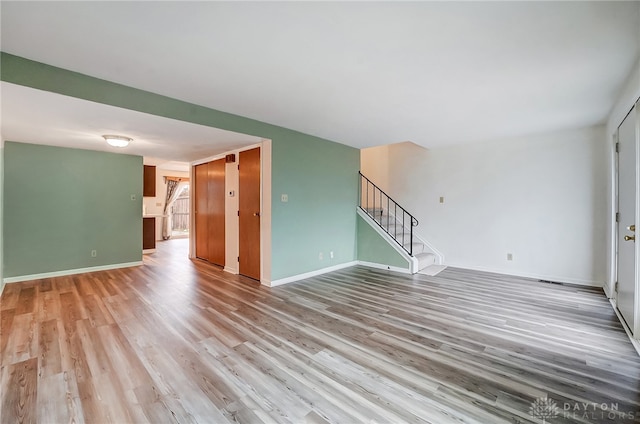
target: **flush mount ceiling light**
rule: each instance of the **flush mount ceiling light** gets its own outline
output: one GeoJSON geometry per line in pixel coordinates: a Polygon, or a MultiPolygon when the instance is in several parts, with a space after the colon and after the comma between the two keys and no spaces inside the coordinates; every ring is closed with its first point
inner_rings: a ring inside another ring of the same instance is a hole
{"type": "Polygon", "coordinates": [[[134,139],[132,139],[128,137],[116,135],[103,135],[102,137],[106,140],[108,144],[114,147],[126,147],[134,139]]]}

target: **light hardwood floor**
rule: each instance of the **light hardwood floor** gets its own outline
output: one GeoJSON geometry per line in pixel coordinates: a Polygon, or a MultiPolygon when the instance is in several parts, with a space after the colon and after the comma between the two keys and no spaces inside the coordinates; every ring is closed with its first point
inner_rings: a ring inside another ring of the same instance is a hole
{"type": "Polygon", "coordinates": [[[543,422],[529,414],[533,400],[547,396],[560,410],[545,422],[640,422],[640,362],[602,291],[449,268],[437,276],[407,276],[358,266],[269,290],[246,278],[233,276],[205,263],[186,259],[186,239],[159,243],[157,253],[146,257],[142,267],[6,285],[1,300],[2,422],[182,423],[263,422],[320,423],[399,422],[460,423],[520,423],[543,422]]]}

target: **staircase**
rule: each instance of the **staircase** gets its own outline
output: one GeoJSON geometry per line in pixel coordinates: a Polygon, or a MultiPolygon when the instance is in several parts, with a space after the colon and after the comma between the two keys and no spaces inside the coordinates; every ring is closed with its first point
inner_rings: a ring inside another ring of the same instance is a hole
{"type": "Polygon", "coordinates": [[[418,220],[395,201],[370,180],[360,172],[360,196],[359,215],[372,226],[377,229],[378,233],[390,243],[395,246],[397,251],[403,255],[410,262],[410,273],[416,273],[431,265],[441,262],[440,258],[430,248],[424,240],[417,236],[413,228],[419,225],[418,220]]]}

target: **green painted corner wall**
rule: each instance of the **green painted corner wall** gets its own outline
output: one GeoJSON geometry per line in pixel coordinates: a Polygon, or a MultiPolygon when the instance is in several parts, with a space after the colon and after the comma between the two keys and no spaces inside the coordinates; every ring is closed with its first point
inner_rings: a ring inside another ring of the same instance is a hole
{"type": "Polygon", "coordinates": [[[358,247],[357,254],[358,260],[368,262],[401,268],[409,269],[409,262],[400,254],[367,223],[359,216],[357,216],[357,243],[358,247]]]}
{"type": "Polygon", "coordinates": [[[0,137],[0,294],[2,294],[4,287],[4,268],[3,257],[4,253],[3,244],[4,237],[3,232],[3,215],[4,205],[3,201],[4,193],[3,185],[4,171],[4,142],[0,137]]]}
{"type": "Polygon", "coordinates": [[[356,209],[358,197],[358,174],[360,159],[359,150],[339,144],[315,139],[298,140],[295,136],[281,136],[273,146],[272,175],[272,227],[278,230],[272,233],[272,280],[312,271],[356,260],[356,209]],[[281,202],[281,194],[288,194],[288,202],[281,202]],[[330,252],[334,252],[334,257],[330,258],[330,252]],[[323,259],[319,258],[322,252],[323,259]]]}
{"type": "Polygon", "coordinates": [[[11,206],[4,209],[3,225],[4,247],[4,278],[124,263],[142,261],[142,157],[12,142],[6,142],[4,152],[4,204],[11,206]],[[91,257],[91,250],[97,250],[97,257],[91,257]]]}
{"type": "Polygon", "coordinates": [[[223,112],[37,62],[2,52],[0,63],[0,77],[3,81],[132,110],[261,137],[272,141],[272,178],[271,281],[355,260],[357,230],[355,209],[357,202],[357,176],[359,168],[359,150],[334,142],[244,117],[223,112]],[[284,205],[280,200],[281,194],[289,194],[290,200],[284,205]],[[324,252],[324,261],[318,260],[319,252],[324,252]],[[335,251],[333,261],[328,255],[328,251],[335,251]]]}

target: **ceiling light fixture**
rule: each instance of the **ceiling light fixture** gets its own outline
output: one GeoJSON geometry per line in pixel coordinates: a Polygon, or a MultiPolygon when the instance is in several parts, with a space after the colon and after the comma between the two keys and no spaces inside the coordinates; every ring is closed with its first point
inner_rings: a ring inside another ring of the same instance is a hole
{"type": "Polygon", "coordinates": [[[126,147],[133,139],[128,137],[116,135],[103,135],[102,137],[106,140],[108,144],[114,147],[126,147]]]}

